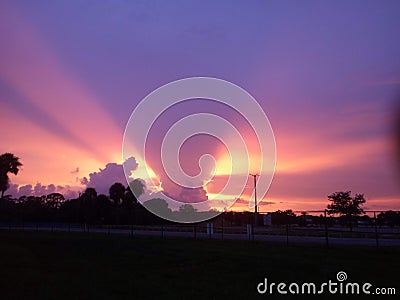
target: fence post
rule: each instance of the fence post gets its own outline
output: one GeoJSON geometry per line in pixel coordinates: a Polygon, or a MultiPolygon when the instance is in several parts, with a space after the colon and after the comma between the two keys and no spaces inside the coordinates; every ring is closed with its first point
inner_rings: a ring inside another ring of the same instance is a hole
{"type": "Polygon", "coordinates": [[[325,226],[325,235],[326,243],[326,247],[329,247],[328,231],[327,215],[327,212],[328,211],[324,210],[324,214],[325,226]]]}
{"type": "Polygon", "coordinates": [[[289,224],[286,224],[286,243],[288,246],[289,242],[289,224]]]}
{"type": "Polygon", "coordinates": [[[376,213],[374,210],[374,217],[375,231],[376,247],[379,247],[379,240],[378,231],[377,222],[376,213]]]}
{"type": "Polygon", "coordinates": [[[224,221],[222,220],[224,220],[222,216],[221,229],[221,238],[223,241],[224,237],[224,221]]]}
{"type": "Polygon", "coordinates": [[[209,235],[209,239],[211,239],[213,234],[213,223],[208,223],[206,224],[207,228],[207,232],[209,235]]]}
{"type": "Polygon", "coordinates": [[[252,233],[252,225],[251,224],[247,224],[247,234],[249,241],[251,239],[252,233]]]}

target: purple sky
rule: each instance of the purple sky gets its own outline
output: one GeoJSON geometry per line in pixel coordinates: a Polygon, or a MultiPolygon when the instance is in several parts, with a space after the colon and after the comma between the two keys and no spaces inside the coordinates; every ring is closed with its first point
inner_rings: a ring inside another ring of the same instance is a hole
{"type": "MultiPolygon", "coordinates": [[[[163,84],[186,77],[205,76],[221,78],[243,87],[255,97],[268,115],[276,136],[278,161],[276,176],[265,201],[275,202],[271,209],[291,207],[295,209],[325,207],[327,194],[343,189],[366,194],[369,208],[399,208],[398,170],[394,166],[391,132],[396,93],[400,91],[400,1],[229,1],[42,1],[2,1],[0,12],[0,112],[3,141],[0,146],[0,152],[11,151],[21,158],[24,168],[20,175],[11,179],[17,185],[36,184],[79,187],[81,179],[111,163],[119,163],[123,130],[132,111],[142,98],[163,84]],[[61,163],[52,153],[66,149],[61,163]],[[40,167],[46,162],[58,164],[58,168],[40,167]]],[[[205,110],[194,103],[189,107],[180,111],[205,110]]],[[[220,115],[230,115],[224,109],[216,108],[220,115]]],[[[172,116],[166,123],[175,121],[172,116]]]]}

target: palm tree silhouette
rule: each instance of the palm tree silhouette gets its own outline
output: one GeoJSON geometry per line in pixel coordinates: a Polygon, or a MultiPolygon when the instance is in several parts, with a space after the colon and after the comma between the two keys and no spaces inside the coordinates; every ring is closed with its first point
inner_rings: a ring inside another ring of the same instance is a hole
{"type": "Polygon", "coordinates": [[[11,174],[17,175],[22,164],[19,160],[19,158],[15,156],[11,153],[5,153],[0,156],[0,182],[1,198],[2,200],[4,196],[4,192],[8,189],[9,185],[9,180],[8,173],[13,173],[11,174]]]}
{"type": "Polygon", "coordinates": [[[109,192],[111,200],[114,202],[115,210],[115,219],[116,225],[119,225],[119,207],[122,202],[123,198],[124,198],[125,192],[126,189],[124,185],[118,182],[116,182],[109,188],[109,192]]]}

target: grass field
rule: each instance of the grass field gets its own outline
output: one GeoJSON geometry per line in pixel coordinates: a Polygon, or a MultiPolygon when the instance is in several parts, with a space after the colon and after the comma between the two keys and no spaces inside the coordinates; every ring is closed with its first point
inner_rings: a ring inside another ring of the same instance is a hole
{"type": "MultiPolygon", "coordinates": [[[[345,271],[352,282],[371,282],[374,286],[395,287],[399,293],[400,248],[390,248],[358,247],[352,246],[327,248],[314,245],[301,245],[291,246],[243,241],[231,241],[136,237],[80,233],[0,231],[0,279],[1,299],[211,299],[287,299],[281,295],[258,295],[256,289],[257,284],[267,277],[269,281],[280,282],[311,282],[321,283],[330,279],[336,280],[337,271],[345,271]]],[[[395,299],[399,296],[376,296],[372,299],[395,299]]],[[[344,295],[335,295],[332,299],[346,299],[344,295]]],[[[353,299],[365,299],[364,295],[357,295],[353,299]]],[[[317,296],[314,298],[325,299],[326,297],[317,296]]]]}

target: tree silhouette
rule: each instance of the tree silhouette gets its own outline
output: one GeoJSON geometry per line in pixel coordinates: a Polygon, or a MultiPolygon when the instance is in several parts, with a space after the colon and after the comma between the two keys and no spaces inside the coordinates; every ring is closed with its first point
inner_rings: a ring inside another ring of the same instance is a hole
{"type": "Polygon", "coordinates": [[[336,192],[328,196],[328,200],[332,203],[327,205],[328,211],[327,209],[328,214],[338,214],[344,217],[346,222],[348,222],[351,228],[353,216],[355,217],[365,213],[361,207],[366,201],[363,194],[357,194],[353,197],[351,197],[351,191],[344,192],[336,192]]]}
{"type": "Polygon", "coordinates": [[[145,186],[143,182],[139,179],[136,179],[130,182],[128,188],[127,186],[127,190],[130,190],[135,197],[136,199],[142,195],[143,193],[144,195],[145,187],[145,186]]]}
{"type": "Polygon", "coordinates": [[[80,202],[82,210],[83,208],[83,213],[85,221],[85,223],[89,223],[93,220],[95,212],[94,208],[96,204],[97,198],[97,191],[93,188],[86,188],[86,189],[80,197],[80,202]]]}
{"type": "Polygon", "coordinates": [[[171,216],[172,212],[172,211],[169,207],[167,202],[163,199],[159,198],[156,198],[145,201],[143,204],[143,206],[152,212],[159,216],[165,217],[166,216],[171,216]]]}
{"type": "Polygon", "coordinates": [[[9,185],[9,180],[8,173],[13,173],[11,174],[17,175],[21,166],[22,166],[22,163],[20,163],[19,158],[15,156],[11,153],[5,153],[0,156],[0,182],[1,198],[5,197],[4,196],[4,192],[8,189],[9,185]]]}
{"type": "Polygon", "coordinates": [[[390,210],[389,211],[381,212],[377,217],[379,225],[387,225],[391,227],[397,226],[400,225],[400,212],[397,212],[390,210]]]}
{"type": "Polygon", "coordinates": [[[182,222],[189,222],[194,219],[195,219],[197,214],[198,214],[197,209],[194,208],[193,205],[189,204],[184,204],[180,206],[177,212],[175,212],[175,216],[174,214],[175,220],[182,222]]]}
{"type": "Polygon", "coordinates": [[[95,199],[97,196],[97,192],[95,188],[86,188],[86,189],[82,195],[82,197],[90,199],[95,199]]]}
{"type": "Polygon", "coordinates": [[[101,194],[97,196],[97,201],[95,209],[96,211],[96,219],[99,223],[103,224],[108,221],[111,221],[111,218],[112,204],[108,197],[103,194],[101,194]]]}
{"type": "Polygon", "coordinates": [[[63,195],[59,193],[51,193],[44,197],[44,201],[46,205],[47,206],[53,209],[59,209],[64,201],[65,201],[65,199],[63,195]]]}
{"type": "Polygon", "coordinates": [[[190,204],[183,204],[183,205],[179,207],[179,213],[188,214],[192,214],[196,212],[196,209],[190,204]]]}
{"type": "Polygon", "coordinates": [[[125,186],[121,183],[117,182],[113,184],[109,189],[110,198],[111,198],[116,206],[122,203],[122,201],[124,197],[125,191],[125,186]]]}
{"type": "Polygon", "coordinates": [[[110,197],[114,204],[115,210],[115,218],[116,224],[119,224],[119,207],[123,200],[125,195],[125,187],[122,183],[116,182],[109,188],[109,191],[110,197]]]}
{"type": "Polygon", "coordinates": [[[132,206],[132,204],[137,204],[138,200],[136,199],[141,196],[144,192],[144,185],[141,180],[137,179],[131,181],[126,189],[123,199],[123,203],[127,206],[132,206]]]}
{"type": "Polygon", "coordinates": [[[280,225],[291,224],[295,223],[296,219],[296,216],[294,212],[293,211],[289,209],[289,210],[282,211],[280,210],[276,211],[271,214],[272,222],[274,224],[280,225]]]}
{"type": "Polygon", "coordinates": [[[122,205],[124,216],[122,217],[125,217],[125,222],[132,224],[134,224],[137,220],[137,211],[139,206],[137,198],[141,196],[144,192],[145,185],[144,184],[141,180],[137,179],[134,179],[136,180],[131,181],[126,189],[123,200],[122,205]]]}

